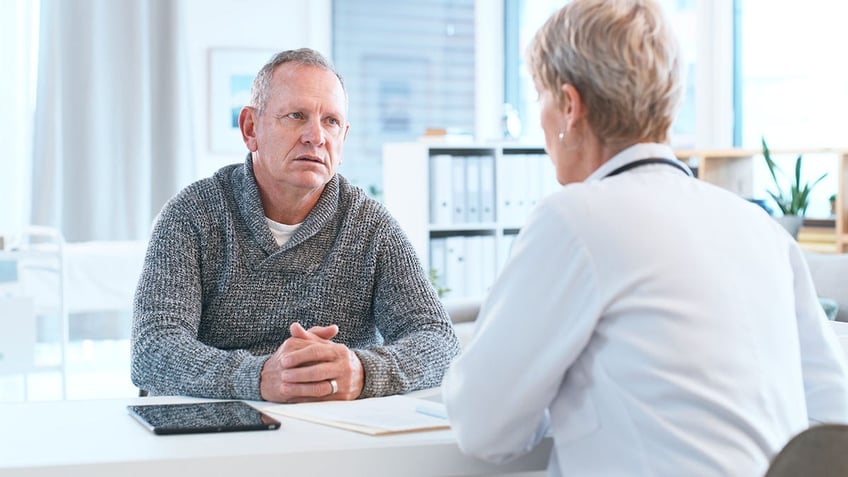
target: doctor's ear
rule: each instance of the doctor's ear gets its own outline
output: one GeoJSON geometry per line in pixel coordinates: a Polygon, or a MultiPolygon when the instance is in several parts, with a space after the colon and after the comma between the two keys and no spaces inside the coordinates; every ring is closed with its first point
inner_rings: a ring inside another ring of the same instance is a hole
{"type": "Polygon", "coordinates": [[[585,116],[586,112],[585,105],[579,92],[572,84],[567,83],[562,85],[561,90],[561,109],[569,129],[579,120],[585,116]]]}
{"type": "Polygon", "coordinates": [[[241,109],[239,116],[239,127],[242,134],[243,140],[249,151],[254,152],[258,149],[258,145],[256,137],[256,125],[258,121],[258,112],[254,107],[246,106],[241,109]]]}

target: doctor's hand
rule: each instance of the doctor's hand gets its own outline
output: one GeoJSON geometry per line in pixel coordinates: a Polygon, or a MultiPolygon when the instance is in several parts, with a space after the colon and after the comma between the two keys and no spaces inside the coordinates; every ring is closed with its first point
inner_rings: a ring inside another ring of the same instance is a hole
{"type": "Polygon", "coordinates": [[[357,355],[344,345],[330,341],[338,334],[338,326],[314,327],[306,330],[298,323],[292,323],[290,330],[291,335],[266,362],[263,366],[260,381],[260,393],[264,400],[287,403],[332,400],[354,400],[361,394],[364,381],[364,371],[357,355]]]}

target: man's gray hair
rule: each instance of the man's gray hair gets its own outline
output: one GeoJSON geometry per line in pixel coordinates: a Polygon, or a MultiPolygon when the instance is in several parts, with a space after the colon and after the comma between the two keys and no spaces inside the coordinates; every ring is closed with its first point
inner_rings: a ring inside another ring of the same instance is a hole
{"type": "Polygon", "coordinates": [[[250,94],[249,106],[256,108],[258,113],[262,113],[267,104],[270,88],[272,74],[279,65],[290,62],[306,66],[315,66],[331,72],[337,77],[341,85],[347,100],[347,94],[343,80],[341,76],[329,60],[327,60],[320,52],[307,48],[299,48],[301,49],[288,50],[277,53],[259,71],[252,84],[250,94]]]}

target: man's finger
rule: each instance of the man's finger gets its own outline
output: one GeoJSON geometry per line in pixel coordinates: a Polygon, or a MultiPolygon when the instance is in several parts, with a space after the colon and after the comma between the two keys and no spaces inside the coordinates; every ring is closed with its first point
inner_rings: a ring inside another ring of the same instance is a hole
{"type": "Polygon", "coordinates": [[[308,332],[326,340],[330,340],[335,337],[339,333],[339,329],[338,325],[333,324],[328,326],[314,326],[309,328],[308,332]]]}
{"type": "Polygon", "coordinates": [[[336,360],[339,356],[335,349],[336,345],[332,343],[313,343],[313,344],[291,352],[282,357],[281,362],[282,367],[287,368],[297,367],[308,363],[323,362],[336,360]]]}
{"type": "Polygon", "coordinates": [[[283,382],[300,383],[306,383],[322,381],[328,381],[331,379],[339,377],[343,371],[338,363],[330,362],[323,362],[308,366],[288,368],[281,372],[281,378],[283,382]]]}
{"type": "Polygon", "coordinates": [[[290,326],[290,333],[291,337],[296,338],[305,339],[309,339],[309,334],[302,325],[298,322],[293,322],[290,326]]]}
{"type": "Polygon", "coordinates": [[[304,383],[296,383],[284,382],[280,388],[283,395],[288,396],[287,402],[294,402],[301,398],[321,398],[329,396],[332,390],[329,381],[323,381],[304,383]]]}
{"type": "Polygon", "coordinates": [[[290,327],[290,333],[292,337],[303,339],[313,339],[317,337],[324,340],[330,340],[338,334],[339,329],[337,325],[321,326],[314,326],[307,330],[298,322],[293,322],[290,327]]]}

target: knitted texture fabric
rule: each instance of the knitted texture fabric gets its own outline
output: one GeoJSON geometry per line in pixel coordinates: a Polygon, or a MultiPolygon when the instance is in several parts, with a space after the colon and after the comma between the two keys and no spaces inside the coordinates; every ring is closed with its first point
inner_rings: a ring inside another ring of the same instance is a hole
{"type": "Polygon", "coordinates": [[[212,176],[188,186],[165,205],[154,227],[135,297],[132,336],[132,380],[135,385],[154,394],[188,395],[218,398],[261,400],[259,382],[262,364],[289,336],[289,326],[296,321],[306,327],[337,324],[340,330],[334,341],[348,345],[361,360],[365,378],[361,398],[389,395],[438,386],[449,363],[459,352],[458,342],[446,312],[405,234],[385,208],[337,174],[328,182],[318,202],[289,241],[278,247],[267,225],[249,154],[244,164],[225,166],[212,176]]]}

